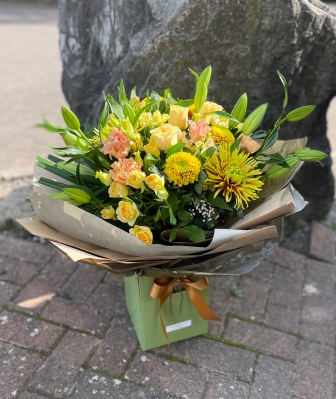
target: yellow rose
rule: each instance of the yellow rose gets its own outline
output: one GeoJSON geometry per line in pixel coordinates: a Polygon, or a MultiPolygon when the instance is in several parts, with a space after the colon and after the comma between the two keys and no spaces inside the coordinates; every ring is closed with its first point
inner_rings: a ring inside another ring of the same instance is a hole
{"type": "MultiPolygon", "coordinates": [[[[224,108],[220,105],[213,102],[205,102],[201,109],[199,113],[202,115],[203,114],[204,114],[217,111],[222,111],[223,109],[224,108]]],[[[206,115],[201,118],[205,120],[207,124],[208,124],[212,123],[210,122],[216,117],[212,115],[206,115]]]]}
{"type": "Polygon", "coordinates": [[[109,188],[108,192],[110,197],[113,198],[123,198],[128,195],[128,190],[127,186],[124,185],[119,183],[113,182],[112,182],[109,188]]]}
{"type": "Polygon", "coordinates": [[[129,232],[144,243],[147,244],[152,244],[153,240],[153,236],[151,231],[149,227],[145,226],[141,226],[135,225],[133,229],[132,227],[129,231],[129,232]]]}
{"type": "Polygon", "coordinates": [[[164,151],[166,151],[178,142],[178,134],[180,130],[177,126],[173,126],[170,124],[166,123],[156,128],[151,131],[151,135],[155,144],[159,150],[164,151]]]}
{"type": "Polygon", "coordinates": [[[141,189],[143,186],[143,181],[145,181],[146,177],[145,173],[137,170],[133,170],[128,176],[127,181],[127,185],[128,185],[136,189],[141,189]]]}
{"type": "Polygon", "coordinates": [[[115,209],[111,206],[107,206],[109,207],[105,207],[101,212],[102,218],[105,219],[113,219],[115,216],[115,209]]]}
{"type": "Polygon", "coordinates": [[[112,180],[109,174],[101,171],[97,171],[95,175],[95,178],[98,178],[104,185],[109,186],[111,184],[112,180]]]}
{"type": "Polygon", "coordinates": [[[163,188],[164,186],[164,177],[162,176],[160,176],[154,173],[151,173],[146,179],[146,184],[153,190],[159,190],[163,188]]]}
{"type": "Polygon", "coordinates": [[[116,212],[118,220],[124,223],[128,223],[131,226],[133,226],[138,216],[139,216],[139,212],[135,203],[133,202],[124,201],[120,201],[117,208],[116,212]]]}
{"type": "Polygon", "coordinates": [[[151,138],[148,144],[144,146],[144,151],[145,149],[146,154],[150,154],[155,156],[158,157],[160,156],[160,151],[158,147],[155,144],[152,137],[151,138]]]}
{"type": "Polygon", "coordinates": [[[185,107],[183,107],[176,105],[171,105],[170,107],[169,118],[168,123],[172,125],[177,126],[182,130],[186,129],[188,120],[188,113],[189,109],[185,107]]]}
{"type": "Polygon", "coordinates": [[[133,141],[131,141],[131,148],[133,151],[140,150],[143,148],[143,143],[141,139],[141,137],[139,133],[136,133],[135,136],[135,142],[133,141]]]}

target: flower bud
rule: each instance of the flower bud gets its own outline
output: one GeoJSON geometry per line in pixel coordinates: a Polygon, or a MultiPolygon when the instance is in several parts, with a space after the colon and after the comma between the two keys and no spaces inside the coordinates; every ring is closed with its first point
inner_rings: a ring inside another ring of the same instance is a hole
{"type": "Polygon", "coordinates": [[[283,167],[279,165],[273,165],[265,174],[268,179],[277,179],[285,175],[286,174],[297,165],[299,161],[299,157],[292,157],[286,159],[287,164],[291,167],[291,169],[283,167]]]}
{"type": "Polygon", "coordinates": [[[110,186],[110,185],[112,182],[112,180],[109,174],[101,171],[97,171],[95,175],[95,178],[99,179],[105,186],[110,186]]]}
{"type": "Polygon", "coordinates": [[[302,161],[312,161],[310,162],[318,161],[322,160],[328,156],[324,153],[320,151],[316,150],[304,149],[306,150],[300,150],[295,152],[294,155],[294,156],[299,158],[302,161]]]}
{"type": "Polygon", "coordinates": [[[101,214],[103,219],[111,219],[115,218],[116,211],[115,210],[112,206],[108,206],[101,210],[101,214]]]}
{"type": "Polygon", "coordinates": [[[90,203],[91,200],[91,196],[86,191],[76,188],[64,188],[63,191],[65,193],[74,200],[83,203],[81,204],[90,203]]]}
{"type": "Polygon", "coordinates": [[[80,123],[76,115],[70,110],[65,107],[62,107],[62,114],[64,121],[69,128],[77,131],[78,130],[80,129],[80,123]]]}

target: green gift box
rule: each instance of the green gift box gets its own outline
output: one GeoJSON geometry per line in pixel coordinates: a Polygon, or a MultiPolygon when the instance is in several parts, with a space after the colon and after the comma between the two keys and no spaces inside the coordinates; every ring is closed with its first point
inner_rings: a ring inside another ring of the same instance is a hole
{"type": "MultiPolygon", "coordinates": [[[[160,318],[159,300],[150,296],[154,278],[135,274],[134,276],[124,278],[124,282],[126,298],[126,304],[142,350],[148,350],[182,340],[206,333],[208,330],[208,322],[201,317],[191,301],[186,290],[172,293],[162,306],[161,313],[164,323],[168,339],[166,338],[161,325],[160,318]]],[[[207,288],[199,292],[207,305],[209,302],[209,286],[207,288]]]]}

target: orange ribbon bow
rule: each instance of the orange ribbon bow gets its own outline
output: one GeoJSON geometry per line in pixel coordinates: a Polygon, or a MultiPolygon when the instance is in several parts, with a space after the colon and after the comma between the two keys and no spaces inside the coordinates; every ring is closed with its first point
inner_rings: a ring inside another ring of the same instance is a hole
{"type": "Polygon", "coordinates": [[[208,279],[204,276],[201,277],[195,282],[195,276],[189,274],[188,276],[176,278],[170,277],[159,277],[154,280],[150,294],[151,297],[160,299],[159,307],[160,315],[160,320],[162,329],[168,343],[168,337],[162,317],[162,307],[164,303],[170,296],[173,292],[175,285],[179,284],[185,288],[192,303],[199,314],[204,320],[220,320],[220,318],[212,311],[204,300],[199,291],[206,289],[208,285],[208,279]]]}

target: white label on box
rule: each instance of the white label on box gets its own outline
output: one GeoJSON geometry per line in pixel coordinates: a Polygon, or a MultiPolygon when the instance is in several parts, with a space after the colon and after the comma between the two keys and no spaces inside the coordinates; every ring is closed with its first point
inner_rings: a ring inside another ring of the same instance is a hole
{"type": "Polygon", "coordinates": [[[187,320],[187,321],[182,322],[168,326],[166,327],[166,331],[167,333],[181,329],[187,327],[191,326],[191,320],[187,320]]]}

